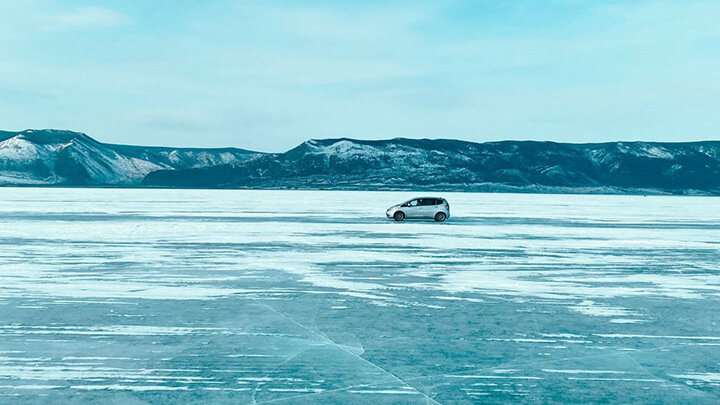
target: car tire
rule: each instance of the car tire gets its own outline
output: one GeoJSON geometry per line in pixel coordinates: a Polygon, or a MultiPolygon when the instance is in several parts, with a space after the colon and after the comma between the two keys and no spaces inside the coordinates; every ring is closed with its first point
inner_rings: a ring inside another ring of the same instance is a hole
{"type": "Polygon", "coordinates": [[[398,211],[394,213],[393,217],[395,221],[402,221],[405,219],[405,215],[404,212],[400,211],[398,211]]]}
{"type": "Polygon", "coordinates": [[[436,222],[444,222],[447,217],[445,213],[443,212],[440,212],[436,213],[434,218],[436,222]]]}

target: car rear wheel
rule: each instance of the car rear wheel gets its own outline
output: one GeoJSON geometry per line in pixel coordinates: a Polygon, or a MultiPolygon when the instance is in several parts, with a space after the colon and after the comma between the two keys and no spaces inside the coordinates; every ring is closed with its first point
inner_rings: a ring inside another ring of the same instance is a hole
{"type": "Polygon", "coordinates": [[[396,221],[402,221],[405,219],[405,215],[404,212],[400,211],[397,211],[393,216],[393,217],[395,220],[396,221]]]}
{"type": "Polygon", "coordinates": [[[436,222],[441,222],[445,221],[446,217],[446,214],[442,212],[438,212],[437,214],[436,212],[435,218],[434,218],[436,222]]]}

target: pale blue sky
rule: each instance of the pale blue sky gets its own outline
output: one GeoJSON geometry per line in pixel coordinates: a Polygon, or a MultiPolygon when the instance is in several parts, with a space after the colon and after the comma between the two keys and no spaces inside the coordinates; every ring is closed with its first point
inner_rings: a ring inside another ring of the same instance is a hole
{"type": "Polygon", "coordinates": [[[82,131],[104,142],[184,146],[234,146],[265,151],[284,151],[309,138],[350,137],[370,139],[399,137],[455,138],[475,141],[523,139],[587,142],[619,140],[685,141],[720,138],[720,3],[716,1],[585,1],[581,0],[377,1],[112,1],[0,0],[0,129],[58,128],[82,131]]]}

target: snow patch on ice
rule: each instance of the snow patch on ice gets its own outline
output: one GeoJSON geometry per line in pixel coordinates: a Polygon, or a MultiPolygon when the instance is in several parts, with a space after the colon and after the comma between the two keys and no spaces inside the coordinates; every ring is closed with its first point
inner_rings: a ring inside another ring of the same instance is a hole
{"type": "Polygon", "coordinates": [[[542,369],[543,372],[553,373],[568,374],[625,374],[625,371],[607,370],[594,370],[572,369],[542,369]]]}
{"type": "Polygon", "coordinates": [[[590,300],[584,300],[580,304],[567,307],[572,310],[586,315],[604,317],[609,317],[636,316],[639,315],[635,312],[627,309],[605,305],[598,304],[590,300]]]}
{"type": "Polygon", "coordinates": [[[708,383],[720,383],[720,373],[705,372],[707,373],[694,373],[676,374],[672,374],[669,376],[676,378],[701,381],[708,383]]]}

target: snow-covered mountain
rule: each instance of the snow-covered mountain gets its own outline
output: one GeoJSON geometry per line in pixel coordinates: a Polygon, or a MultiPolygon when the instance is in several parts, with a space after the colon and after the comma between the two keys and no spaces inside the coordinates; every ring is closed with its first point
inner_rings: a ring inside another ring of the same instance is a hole
{"type": "Polygon", "coordinates": [[[645,142],[618,142],[594,144],[568,144],[548,142],[513,141],[476,143],[453,140],[399,139],[368,141],[346,139],[310,140],[285,153],[263,155],[236,166],[220,166],[183,170],[152,172],[143,181],[144,185],[186,187],[262,187],[396,189],[429,189],[542,192],[622,192],[643,193],[658,192],[720,194],[720,142],[663,143],[645,142]]]}
{"type": "Polygon", "coordinates": [[[103,185],[128,186],[139,185],[147,174],[154,171],[196,168],[241,163],[260,154],[235,148],[211,149],[150,147],[103,144],[82,133],[57,130],[26,130],[19,132],[0,132],[0,184],[45,185],[103,185]]]}
{"type": "Polygon", "coordinates": [[[357,189],[412,189],[553,192],[720,194],[720,141],[682,143],[618,142],[591,144],[571,144],[547,142],[515,141],[476,143],[453,140],[403,139],[368,141],[341,139],[310,140],[285,153],[269,154],[230,148],[220,149],[171,148],[115,145],[100,143],[82,133],[53,130],[28,130],[20,132],[0,132],[0,184],[171,187],[238,188],[332,188],[357,189]]]}

